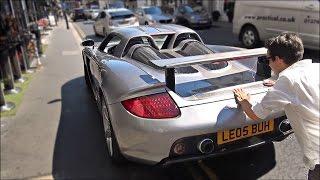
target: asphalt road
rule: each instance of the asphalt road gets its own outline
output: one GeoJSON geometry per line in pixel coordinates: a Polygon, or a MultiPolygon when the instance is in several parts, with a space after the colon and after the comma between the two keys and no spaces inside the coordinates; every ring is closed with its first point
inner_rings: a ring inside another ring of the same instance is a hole
{"type": "MultiPolygon", "coordinates": [[[[305,179],[307,171],[302,162],[302,155],[294,135],[291,135],[283,141],[265,145],[261,147],[248,151],[235,153],[212,159],[207,159],[201,162],[192,162],[175,165],[166,169],[169,179],[221,179],[301,179],[305,179]],[[180,178],[181,173],[186,175],[181,177],[180,178]]],[[[200,30],[196,30],[206,44],[215,44],[235,46],[242,47],[236,36],[232,34],[232,25],[224,22],[218,22],[209,29],[200,30]]],[[[93,32],[92,21],[75,22],[81,35],[99,42],[103,41],[103,37],[96,37],[93,32]]],[[[314,59],[317,62],[319,58],[319,51],[306,50],[305,57],[314,59]]],[[[153,177],[158,177],[156,172],[153,177]]]]}

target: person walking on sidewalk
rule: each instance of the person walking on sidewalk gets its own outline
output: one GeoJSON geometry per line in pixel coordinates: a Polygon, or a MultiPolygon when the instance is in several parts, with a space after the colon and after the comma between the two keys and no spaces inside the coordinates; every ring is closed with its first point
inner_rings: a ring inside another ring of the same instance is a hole
{"type": "Polygon", "coordinates": [[[303,57],[304,49],[302,41],[297,34],[285,32],[276,37],[269,39],[265,45],[268,50],[267,53],[267,59],[273,72],[279,75],[279,76],[272,88],[268,91],[261,101],[253,106],[250,102],[250,95],[241,89],[234,89],[233,91],[235,95],[236,101],[238,101],[242,109],[249,118],[253,120],[259,120],[264,119],[274,110],[284,109],[286,115],[293,129],[295,135],[304,155],[303,159],[306,165],[309,169],[308,178],[310,180],[320,180],[319,151],[320,146],[319,141],[320,122],[319,117],[319,64],[314,64],[311,59],[301,60],[303,57]]]}

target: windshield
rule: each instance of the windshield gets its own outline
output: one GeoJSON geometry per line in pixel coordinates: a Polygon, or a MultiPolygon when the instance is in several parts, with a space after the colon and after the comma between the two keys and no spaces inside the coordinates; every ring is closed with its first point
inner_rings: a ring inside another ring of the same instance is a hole
{"type": "Polygon", "coordinates": [[[121,19],[130,18],[134,16],[134,14],[130,11],[127,10],[125,11],[109,12],[111,16],[111,19],[115,20],[116,19],[121,19]]]}
{"type": "Polygon", "coordinates": [[[84,11],[84,9],[75,9],[74,12],[77,13],[83,13],[84,11]]]}
{"type": "Polygon", "coordinates": [[[192,8],[189,6],[185,6],[184,8],[187,14],[188,13],[193,13],[194,12],[192,8]]]}
{"type": "Polygon", "coordinates": [[[162,14],[162,12],[160,8],[156,7],[148,7],[150,8],[145,8],[144,10],[146,14],[162,14]]]}

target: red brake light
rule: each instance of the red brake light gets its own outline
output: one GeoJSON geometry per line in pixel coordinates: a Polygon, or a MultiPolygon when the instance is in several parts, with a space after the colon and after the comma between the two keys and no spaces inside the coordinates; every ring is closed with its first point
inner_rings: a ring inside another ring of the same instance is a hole
{"type": "Polygon", "coordinates": [[[168,93],[161,93],[157,94],[145,96],[144,96],[122,101],[122,104],[126,110],[135,115],[140,117],[147,118],[156,119],[171,118],[176,117],[180,115],[180,111],[168,93]]]}

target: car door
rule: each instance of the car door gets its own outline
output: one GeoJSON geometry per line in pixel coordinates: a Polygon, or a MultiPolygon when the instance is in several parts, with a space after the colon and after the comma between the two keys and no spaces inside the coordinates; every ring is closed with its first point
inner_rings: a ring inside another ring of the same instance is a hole
{"type": "Polygon", "coordinates": [[[119,36],[115,35],[111,36],[109,36],[101,43],[103,47],[104,48],[100,47],[99,48],[96,53],[96,57],[91,60],[90,63],[90,69],[91,71],[93,84],[92,85],[96,93],[97,92],[101,83],[101,60],[115,58],[114,54],[116,54],[116,50],[117,45],[119,45],[121,41],[121,39],[119,36]],[[103,56],[105,58],[100,58],[103,56]],[[107,57],[106,55],[107,52],[107,57]]]}
{"type": "Polygon", "coordinates": [[[319,0],[303,0],[303,5],[301,11],[302,22],[300,22],[299,31],[300,36],[302,39],[304,43],[305,47],[313,49],[319,49],[319,21],[319,0]]]}

